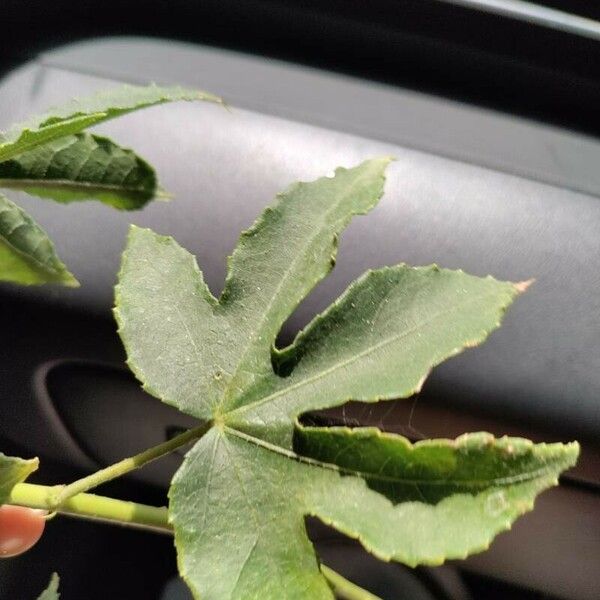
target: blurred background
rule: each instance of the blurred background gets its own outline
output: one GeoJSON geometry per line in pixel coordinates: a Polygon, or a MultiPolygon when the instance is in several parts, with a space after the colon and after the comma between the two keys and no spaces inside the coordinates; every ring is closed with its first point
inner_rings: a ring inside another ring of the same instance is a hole
{"type": "MultiPolygon", "coordinates": [[[[565,476],[561,487],[543,494],[533,511],[495,541],[489,552],[437,568],[412,570],[371,560],[359,547],[315,521],[307,524],[323,561],[387,600],[539,599],[594,600],[600,597],[600,292],[600,4],[565,0],[522,2],[517,0],[227,1],[3,0],[0,6],[0,129],[64,100],[124,82],[178,84],[201,88],[223,96],[234,110],[195,103],[156,107],[97,128],[155,164],[163,186],[176,196],[172,203],[154,203],[142,212],[120,214],[96,203],[60,206],[11,193],[52,236],[63,259],[83,284],[78,290],[0,286],[0,449],[9,454],[41,457],[43,468],[36,481],[61,483],[161,442],[191,422],[143,393],[124,365],[124,355],[110,311],[114,284],[128,224],[134,222],[171,235],[196,255],[214,294],[222,290],[226,260],[243,228],[292,180],[311,178],[374,155],[395,154],[382,203],[367,219],[357,219],[342,237],[336,270],[293,315],[280,335],[283,343],[367,268],[400,262],[440,265],[517,281],[535,277],[536,283],[509,313],[504,326],[483,346],[438,367],[417,398],[368,407],[357,404],[318,417],[336,422],[374,424],[416,439],[482,430],[547,441],[579,439],[583,447],[579,465],[565,476]]],[[[0,600],[33,600],[54,570],[61,572],[64,600],[173,600],[190,598],[177,577],[171,538],[60,518],[52,521],[39,545],[26,556],[0,563],[0,600]]],[[[100,491],[120,497],[160,505],[181,456],[174,455],[100,491]]]]}

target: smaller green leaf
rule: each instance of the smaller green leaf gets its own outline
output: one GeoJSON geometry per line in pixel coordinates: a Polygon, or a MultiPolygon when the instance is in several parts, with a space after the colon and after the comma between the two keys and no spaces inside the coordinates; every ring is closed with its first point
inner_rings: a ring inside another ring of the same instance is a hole
{"type": "Polygon", "coordinates": [[[54,573],[51,578],[49,585],[45,591],[38,597],[38,600],[60,600],[60,595],[58,591],[59,581],[58,574],[54,573]]]}
{"type": "Polygon", "coordinates": [[[37,458],[28,460],[15,457],[11,457],[0,453],[0,505],[6,502],[10,495],[14,486],[26,480],[28,476],[38,468],[39,462],[37,458]]]}
{"type": "Polygon", "coordinates": [[[131,150],[122,148],[107,138],[85,132],[57,139],[37,147],[7,161],[0,162],[0,187],[15,189],[31,194],[65,203],[81,200],[95,199],[119,209],[132,210],[141,208],[157,194],[157,178],[153,168],[131,150]]]}
{"type": "Polygon", "coordinates": [[[211,102],[222,103],[221,99],[208,93],[177,87],[161,87],[154,85],[144,87],[127,85],[114,90],[104,91],[80,100],[75,99],[61,107],[52,110],[42,115],[34,117],[23,123],[13,126],[0,140],[0,161],[7,160],[40,145],[59,138],[77,133],[87,128],[107,120],[118,117],[133,111],[172,101],[184,101],[203,100],[211,102]]]}
{"type": "Polygon", "coordinates": [[[0,193],[0,281],[6,281],[28,285],[48,283],[59,283],[72,288],[80,285],[58,257],[53,244],[42,228],[23,210],[0,193]]]}

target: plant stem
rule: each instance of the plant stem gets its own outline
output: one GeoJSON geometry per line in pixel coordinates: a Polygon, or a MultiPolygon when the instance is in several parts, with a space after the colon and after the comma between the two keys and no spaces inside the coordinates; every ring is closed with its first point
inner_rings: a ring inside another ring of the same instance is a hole
{"type": "MultiPolygon", "coordinates": [[[[56,493],[56,486],[48,486],[24,483],[14,486],[7,503],[16,505],[53,511],[66,515],[85,519],[102,521],[125,526],[156,531],[173,535],[173,529],[168,520],[168,510],[164,507],[157,507],[85,493],[80,493],[67,499],[59,506],[55,507],[56,493]]],[[[379,600],[381,599],[349,581],[326,565],[321,565],[321,572],[328,581],[337,597],[343,600],[379,600]]]]}
{"type": "Polygon", "coordinates": [[[136,455],[121,461],[65,486],[54,488],[54,492],[51,497],[52,506],[48,507],[57,511],[68,499],[90,490],[106,482],[121,476],[171,452],[195,439],[202,437],[212,427],[212,422],[207,422],[196,428],[187,431],[163,443],[136,455]]]}
{"type": "MultiPolygon", "coordinates": [[[[163,443],[136,455],[121,461],[65,486],[51,486],[23,483],[15,485],[8,500],[9,504],[41,509],[81,518],[103,521],[171,534],[173,530],[168,520],[168,511],[166,507],[157,507],[85,493],[89,490],[121,476],[171,452],[193,440],[201,438],[212,426],[212,422],[207,422],[194,429],[189,430],[163,443]]],[[[378,597],[359,587],[325,565],[321,565],[321,572],[328,581],[337,597],[343,600],[380,600],[378,597]]]]}
{"type": "Polygon", "coordinates": [[[168,513],[166,507],[157,507],[90,494],[82,493],[67,499],[58,508],[54,505],[56,494],[56,487],[24,483],[20,483],[14,487],[7,503],[16,505],[49,510],[76,517],[110,522],[138,528],[149,529],[166,533],[172,533],[172,528],[168,522],[168,513]]]}
{"type": "Polygon", "coordinates": [[[372,594],[366,590],[346,579],[338,573],[325,565],[321,564],[321,571],[329,583],[337,598],[341,600],[381,600],[379,597],[372,594]]]}

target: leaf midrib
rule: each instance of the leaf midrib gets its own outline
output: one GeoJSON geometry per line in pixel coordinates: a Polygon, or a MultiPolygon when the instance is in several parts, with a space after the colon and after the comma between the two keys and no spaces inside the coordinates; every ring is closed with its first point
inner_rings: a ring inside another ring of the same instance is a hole
{"type": "Polygon", "coordinates": [[[91,191],[95,190],[104,191],[124,191],[138,193],[144,193],[153,192],[149,188],[141,186],[130,186],[118,184],[112,184],[96,183],[81,181],[82,182],[63,179],[36,179],[14,178],[5,178],[0,180],[0,187],[11,189],[18,189],[22,187],[30,187],[55,189],[62,188],[67,188],[70,190],[76,190],[91,191]]]}
{"type": "MultiPolygon", "coordinates": [[[[256,437],[252,436],[234,428],[224,426],[223,431],[241,439],[246,442],[287,458],[311,466],[362,478],[397,484],[439,487],[448,486],[484,489],[492,487],[503,487],[534,480],[550,475],[555,475],[556,468],[552,468],[548,465],[516,475],[489,479],[471,479],[467,480],[445,479],[416,479],[388,476],[380,474],[346,468],[332,463],[328,463],[309,457],[304,456],[256,437]]],[[[560,462],[566,462],[564,456],[560,462]]]]}
{"type": "MultiPolygon", "coordinates": [[[[259,326],[254,331],[252,335],[251,342],[246,347],[238,363],[228,386],[224,394],[224,398],[223,407],[229,396],[232,385],[239,373],[249,353],[255,345],[256,339],[260,337],[260,332],[264,331],[265,325],[270,317],[271,310],[273,306],[279,298],[279,293],[290,277],[293,270],[298,262],[305,258],[306,252],[297,252],[289,267],[281,278],[264,310],[260,319],[259,326]]],[[[322,216],[321,225],[326,222],[330,215],[344,202],[355,193],[355,190],[351,189],[345,192],[322,216]]],[[[322,232],[322,229],[314,227],[315,233],[308,238],[306,243],[301,247],[304,250],[310,247],[322,232]]],[[[361,173],[354,181],[354,185],[358,184],[368,177],[369,173],[361,173]]],[[[335,243],[336,234],[334,233],[332,240],[335,243]]]]}
{"type": "Polygon", "coordinates": [[[39,127],[34,129],[26,128],[20,131],[16,139],[0,144],[0,162],[4,162],[20,155],[32,149],[61,137],[65,137],[69,135],[67,132],[56,135],[56,130],[65,127],[88,123],[87,125],[83,125],[82,128],[91,127],[104,118],[107,114],[105,111],[72,118],[44,127],[39,127]],[[27,142],[23,142],[24,133],[32,134],[34,137],[27,142]]]}
{"type": "MultiPolygon", "coordinates": [[[[241,414],[249,410],[265,403],[270,402],[279,397],[301,388],[329,375],[339,369],[344,368],[356,361],[385,346],[395,342],[429,325],[437,319],[447,315],[456,310],[483,300],[496,295],[495,291],[472,297],[459,305],[455,305],[449,309],[436,313],[428,319],[398,334],[385,339],[370,347],[342,361],[333,365],[311,377],[301,380],[292,385],[282,389],[248,404],[237,407],[225,415],[228,417],[241,414]]],[[[455,352],[459,352],[464,349],[464,345],[457,348],[455,352]]]]}
{"type": "MultiPolygon", "coordinates": [[[[58,276],[69,273],[63,265],[52,266],[49,262],[42,262],[34,255],[43,239],[37,241],[36,249],[31,252],[26,252],[22,249],[14,245],[6,236],[3,232],[0,232],[0,242],[28,261],[36,266],[43,272],[47,274],[49,273],[58,276]]],[[[11,231],[11,234],[20,227],[27,226],[27,223],[21,223],[11,231]]],[[[0,210],[0,212],[10,212],[10,209],[0,210]]]]}

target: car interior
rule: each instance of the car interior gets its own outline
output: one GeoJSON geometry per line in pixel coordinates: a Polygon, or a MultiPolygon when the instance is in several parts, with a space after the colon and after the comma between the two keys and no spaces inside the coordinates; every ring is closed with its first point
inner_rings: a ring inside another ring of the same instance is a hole
{"type": "MultiPolygon", "coordinates": [[[[415,440],[479,431],[527,437],[535,441],[580,441],[583,450],[578,464],[536,502],[536,509],[497,538],[487,552],[437,567],[408,568],[374,560],[354,541],[310,518],[306,524],[320,556],[340,573],[386,600],[597,600],[600,596],[600,21],[600,5],[580,0],[399,0],[347,1],[225,0],[215,1],[59,0],[49,3],[4,0],[0,5],[0,130],[70,98],[126,83],[180,84],[222,95],[231,109],[199,102],[155,107],[100,126],[96,130],[136,150],[153,164],[173,201],[152,203],[139,212],[119,212],[97,203],[57,204],[10,193],[49,233],[63,258],[81,282],[81,288],[0,286],[0,449],[18,456],[39,456],[45,468],[31,480],[47,484],[66,482],[159,443],[194,425],[194,421],[144,392],[128,369],[112,313],[114,286],[130,222],[174,237],[195,255],[213,294],[223,289],[227,260],[242,229],[292,181],[314,179],[340,165],[351,166],[371,156],[393,155],[384,198],[369,219],[356,219],[341,238],[336,269],[290,317],[279,336],[282,345],[366,270],[388,264],[437,265],[514,281],[536,280],[487,342],[437,367],[418,395],[409,399],[370,405],[360,403],[303,417],[309,422],[376,425],[415,440]]],[[[170,536],[57,517],[32,552],[0,564],[0,600],[35,599],[53,571],[61,573],[63,600],[189,600],[191,596],[179,578],[170,536]]],[[[183,455],[177,452],[100,489],[103,494],[164,506],[168,484],[183,455]]]]}

